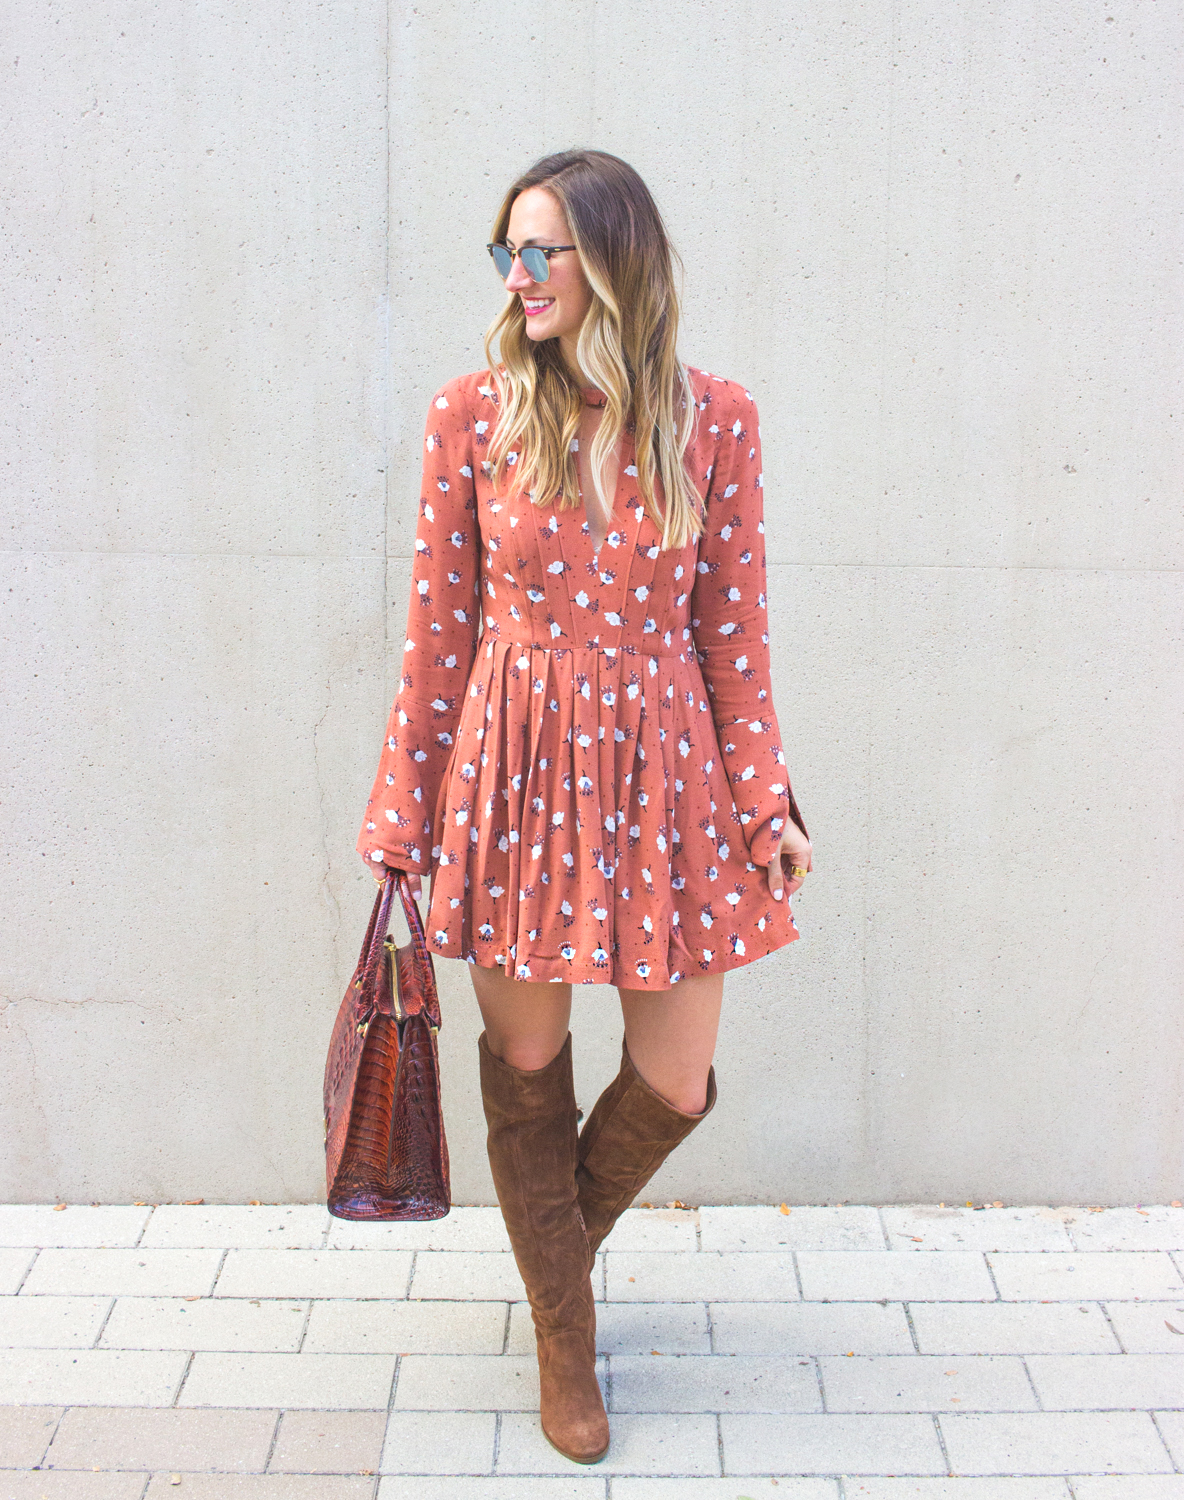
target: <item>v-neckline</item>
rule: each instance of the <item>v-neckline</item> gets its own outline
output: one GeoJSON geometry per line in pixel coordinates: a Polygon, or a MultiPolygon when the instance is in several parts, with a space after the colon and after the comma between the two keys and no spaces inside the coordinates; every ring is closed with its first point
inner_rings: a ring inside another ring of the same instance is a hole
{"type": "MultiPolygon", "coordinates": [[[[591,517],[580,480],[578,458],[576,466],[578,491],[577,496],[588,530],[588,542],[591,547],[594,562],[598,560],[601,551],[614,529],[614,523],[617,519],[617,502],[624,463],[627,434],[623,432],[619,444],[618,461],[604,534],[597,543],[592,532],[591,517]]],[[[595,386],[584,386],[583,393],[586,404],[595,408],[602,408],[607,400],[605,393],[595,386]],[[604,398],[599,402],[589,402],[590,395],[604,398]]]]}

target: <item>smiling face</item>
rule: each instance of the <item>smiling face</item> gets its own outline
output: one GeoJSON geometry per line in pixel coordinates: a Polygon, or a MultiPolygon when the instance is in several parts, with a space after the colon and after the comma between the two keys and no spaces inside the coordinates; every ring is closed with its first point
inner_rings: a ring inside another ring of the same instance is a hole
{"type": "MultiPolygon", "coordinates": [[[[546,282],[536,283],[517,257],[505,282],[507,291],[519,297],[526,314],[526,333],[534,342],[560,338],[569,367],[575,367],[574,353],[579,331],[591,305],[593,294],[576,250],[566,250],[549,259],[550,274],[546,282]]],[[[546,247],[573,244],[565,213],[556,198],[544,188],[536,187],[520,192],[511,209],[504,243],[513,251],[532,246],[546,247]]]]}

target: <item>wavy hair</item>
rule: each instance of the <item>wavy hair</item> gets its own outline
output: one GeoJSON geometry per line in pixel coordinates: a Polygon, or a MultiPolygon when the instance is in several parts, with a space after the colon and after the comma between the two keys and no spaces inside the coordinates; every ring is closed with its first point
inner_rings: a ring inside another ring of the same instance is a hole
{"type": "MultiPolygon", "coordinates": [[[[581,368],[607,400],[589,455],[594,488],[607,513],[612,513],[606,473],[613,449],[628,426],[635,437],[638,492],[667,549],[686,546],[703,532],[701,498],[686,468],[685,455],[698,410],[688,372],[676,350],[679,310],[674,273],[676,257],[655,202],[639,174],[620,158],[598,150],[571,150],[543,157],[511,185],[493,222],[492,241],[504,242],[513,201],[528,188],[544,187],[562,206],[593,297],[579,334],[576,354],[581,368]],[[658,513],[658,480],[665,499],[664,515],[658,513]]],[[[563,510],[578,507],[578,477],[572,444],[578,433],[584,394],[564,363],[557,338],[536,343],[528,337],[521,299],[513,293],[484,336],[485,355],[498,390],[499,416],[490,440],[490,474],[496,490],[512,466],[516,484],[540,506],[556,498],[563,510]],[[500,368],[491,351],[498,341],[500,368]]]]}

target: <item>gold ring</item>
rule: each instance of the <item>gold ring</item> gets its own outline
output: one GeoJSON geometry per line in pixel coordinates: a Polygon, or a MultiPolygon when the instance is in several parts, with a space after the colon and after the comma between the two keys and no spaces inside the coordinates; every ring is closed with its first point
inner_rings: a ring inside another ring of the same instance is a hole
{"type": "Polygon", "coordinates": [[[808,872],[806,868],[796,865],[791,864],[789,870],[791,879],[801,878],[806,876],[808,872]]]}

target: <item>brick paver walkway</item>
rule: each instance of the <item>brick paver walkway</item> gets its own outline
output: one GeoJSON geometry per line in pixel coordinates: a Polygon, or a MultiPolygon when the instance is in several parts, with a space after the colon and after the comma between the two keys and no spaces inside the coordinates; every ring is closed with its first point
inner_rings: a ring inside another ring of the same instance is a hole
{"type": "Polygon", "coordinates": [[[624,1216],[597,1261],[600,1349],[614,1441],[606,1461],[588,1470],[564,1461],[540,1437],[530,1316],[497,1208],[460,1208],[434,1225],[360,1226],[329,1219],[321,1206],[2,1206],[0,1214],[0,1500],[158,1500],[176,1495],[212,1500],[826,1500],[1184,1500],[1184,1210],[1177,1208],[704,1207],[696,1211],[634,1209],[624,1216]]]}

